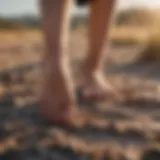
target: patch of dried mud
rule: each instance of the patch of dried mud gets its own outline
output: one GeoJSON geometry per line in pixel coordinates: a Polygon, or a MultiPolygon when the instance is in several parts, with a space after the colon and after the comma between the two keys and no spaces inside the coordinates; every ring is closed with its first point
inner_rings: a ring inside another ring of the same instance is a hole
{"type": "MultiPolygon", "coordinates": [[[[26,62],[24,56],[21,52],[21,48],[17,47],[14,52],[16,56],[21,55],[21,58],[20,58],[9,65],[1,63],[0,82],[0,159],[5,160],[10,160],[14,159],[19,160],[31,160],[29,159],[38,160],[94,160],[160,160],[160,115],[160,101],[159,82],[140,78],[118,75],[110,77],[110,81],[119,87],[124,96],[124,100],[121,102],[114,102],[112,101],[105,103],[80,107],[86,120],[83,126],[79,128],[74,128],[54,126],[45,121],[40,115],[36,101],[36,94],[38,86],[37,80],[39,75],[39,64],[35,63],[39,60],[39,55],[32,55],[39,50],[39,46],[30,49],[26,62]],[[23,63],[19,60],[24,58],[23,63]]],[[[1,61],[6,61],[12,57],[12,49],[9,50],[1,49],[0,54],[2,57],[1,61]],[[1,52],[7,52],[8,56],[3,54],[1,52]]]]}

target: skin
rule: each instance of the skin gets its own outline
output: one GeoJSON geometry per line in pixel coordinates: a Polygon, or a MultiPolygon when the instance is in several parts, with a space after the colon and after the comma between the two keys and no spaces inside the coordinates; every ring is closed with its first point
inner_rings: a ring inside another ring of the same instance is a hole
{"type": "MultiPolygon", "coordinates": [[[[75,86],[71,76],[70,71],[68,64],[68,60],[67,55],[68,50],[67,46],[69,29],[69,12],[72,1],[70,0],[42,0],[40,1],[42,20],[42,25],[44,33],[44,37],[46,48],[45,54],[42,59],[43,63],[43,78],[41,94],[40,99],[41,107],[41,111],[44,117],[54,124],[63,125],[70,125],[72,126],[78,124],[82,124],[81,119],[79,122],[77,117],[81,115],[77,110],[77,105],[75,99],[75,93],[74,95],[75,86]],[[75,117],[76,119],[76,124],[75,123],[75,117]]],[[[104,95],[109,92],[113,92],[110,85],[104,81],[102,74],[100,74],[100,69],[104,44],[106,36],[108,37],[109,27],[110,29],[110,23],[114,7],[115,0],[92,0],[90,6],[90,21],[89,44],[89,48],[87,56],[85,60],[79,73],[80,83],[75,85],[82,87],[84,91],[84,97],[91,97],[91,95],[104,95]]]]}
{"type": "Polygon", "coordinates": [[[115,4],[115,0],[92,0],[90,5],[89,32],[89,47],[88,53],[83,65],[82,66],[80,74],[80,84],[81,88],[83,88],[86,99],[88,95],[88,97],[92,97],[92,99],[93,99],[97,98],[95,97],[106,98],[106,94],[108,96],[113,96],[113,95],[118,97],[117,91],[107,82],[105,80],[101,71],[102,71],[101,66],[102,68],[104,56],[103,55],[103,50],[104,44],[105,42],[105,46],[108,40],[110,28],[112,23],[111,22],[113,16],[115,4]]]}

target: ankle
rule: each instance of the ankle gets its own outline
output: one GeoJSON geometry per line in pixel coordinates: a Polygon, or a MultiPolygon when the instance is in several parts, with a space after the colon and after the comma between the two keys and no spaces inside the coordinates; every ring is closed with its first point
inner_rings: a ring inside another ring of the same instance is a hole
{"type": "Polygon", "coordinates": [[[95,78],[97,76],[102,74],[102,71],[98,68],[92,69],[82,68],[80,72],[80,76],[85,77],[83,78],[91,79],[95,78]]]}
{"type": "Polygon", "coordinates": [[[99,68],[95,70],[85,70],[81,69],[81,71],[80,71],[78,76],[77,76],[79,84],[82,85],[84,84],[85,85],[93,83],[97,82],[95,81],[101,81],[99,80],[105,79],[105,77],[103,73],[102,74],[102,70],[100,70],[99,68]]]}

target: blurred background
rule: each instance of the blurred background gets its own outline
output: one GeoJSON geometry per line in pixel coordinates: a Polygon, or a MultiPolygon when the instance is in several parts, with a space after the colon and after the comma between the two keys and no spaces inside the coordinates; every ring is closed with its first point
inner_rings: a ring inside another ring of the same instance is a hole
{"type": "MultiPolygon", "coordinates": [[[[16,159],[29,159],[34,156],[43,159],[49,156],[55,159],[59,156],[58,160],[64,158],[63,154],[70,159],[78,159],[72,150],[76,151],[81,159],[85,158],[89,159],[87,152],[94,159],[101,159],[104,151],[110,159],[123,158],[120,160],[143,160],[160,160],[160,70],[160,0],[131,0],[133,1],[121,0],[117,1],[117,5],[114,22],[113,26],[110,33],[110,45],[108,48],[107,41],[104,48],[105,60],[104,69],[107,79],[120,89],[125,96],[125,102],[119,104],[112,102],[100,105],[95,109],[86,110],[86,114],[90,117],[94,127],[88,127],[88,130],[82,129],[78,135],[77,131],[72,131],[46,125],[43,121],[37,114],[37,95],[39,87],[40,71],[40,63],[41,57],[44,51],[43,37],[40,25],[41,21],[40,14],[38,10],[38,1],[30,0],[0,0],[0,159],[13,159],[14,155],[16,159]],[[62,150],[57,148],[57,144],[64,145],[62,150]],[[103,128],[103,124],[109,125],[103,128]],[[56,149],[52,146],[56,143],[56,149]],[[67,150],[64,146],[70,146],[67,150]],[[89,144],[92,147],[85,147],[89,144]],[[54,137],[51,136],[51,132],[54,137]]],[[[87,50],[88,12],[88,5],[80,8],[74,4],[71,11],[72,16],[71,20],[69,50],[70,50],[71,64],[74,68],[78,67],[87,50]]]]}

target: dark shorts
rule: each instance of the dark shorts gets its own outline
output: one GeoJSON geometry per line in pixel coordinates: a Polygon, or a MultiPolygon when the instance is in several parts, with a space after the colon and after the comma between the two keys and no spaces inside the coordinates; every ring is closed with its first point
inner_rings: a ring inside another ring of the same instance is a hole
{"type": "Polygon", "coordinates": [[[76,0],[78,5],[83,5],[87,4],[90,0],[76,0]]]}

